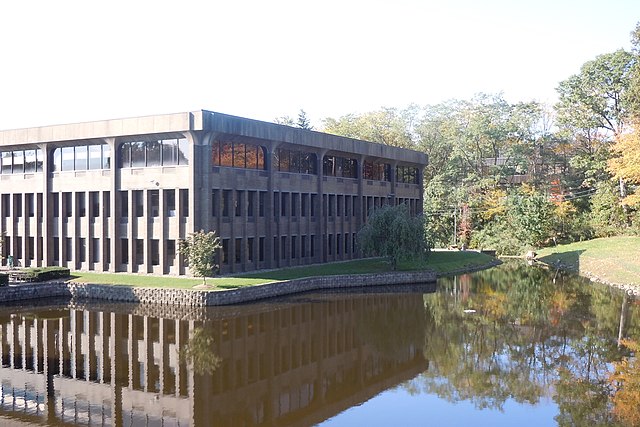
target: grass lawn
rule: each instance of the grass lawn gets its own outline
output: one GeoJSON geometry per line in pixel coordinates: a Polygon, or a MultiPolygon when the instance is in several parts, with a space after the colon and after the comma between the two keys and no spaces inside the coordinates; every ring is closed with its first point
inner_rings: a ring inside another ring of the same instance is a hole
{"type": "MultiPolygon", "coordinates": [[[[390,265],[384,260],[377,258],[288,268],[218,277],[208,278],[206,282],[218,289],[227,289],[305,277],[347,274],[359,274],[391,271],[390,265]]],[[[173,277],[160,277],[143,275],[116,273],[105,273],[73,272],[72,276],[74,282],[149,287],[160,287],[189,289],[203,282],[200,279],[173,277]]],[[[485,265],[494,259],[490,256],[476,252],[446,251],[436,251],[431,253],[426,262],[408,262],[399,264],[399,270],[408,271],[430,269],[442,274],[462,268],[485,265]]]]}
{"type": "Polygon", "coordinates": [[[621,236],[619,237],[603,238],[563,245],[552,248],[546,248],[538,251],[539,259],[550,264],[555,264],[559,262],[571,270],[590,276],[594,276],[606,282],[621,284],[633,284],[640,285],[640,237],[633,237],[621,236]]]}

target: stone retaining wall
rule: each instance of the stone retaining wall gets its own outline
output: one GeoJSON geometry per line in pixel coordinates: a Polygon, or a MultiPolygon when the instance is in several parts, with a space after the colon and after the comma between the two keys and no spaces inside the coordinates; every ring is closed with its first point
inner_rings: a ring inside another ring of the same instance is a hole
{"type": "Polygon", "coordinates": [[[339,289],[412,284],[421,283],[431,283],[436,281],[436,274],[431,271],[421,271],[417,272],[400,272],[314,277],[245,287],[236,289],[215,291],[183,289],[151,288],[142,288],[123,286],[56,282],[0,287],[0,303],[33,299],[60,297],[69,297],[80,300],[98,300],[116,302],[127,302],[148,304],[179,305],[197,307],[227,305],[235,304],[309,291],[325,289],[339,289]]]}

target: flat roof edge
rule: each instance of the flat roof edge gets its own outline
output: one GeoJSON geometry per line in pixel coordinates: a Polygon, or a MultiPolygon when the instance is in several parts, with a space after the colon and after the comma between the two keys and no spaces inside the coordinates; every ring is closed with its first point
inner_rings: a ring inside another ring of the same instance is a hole
{"type": "Polygon", "coordinates": [[[202,130],[202,111],[176,113],[94,121],[27,128],[4,130],[0,131],[0,145],[9,145],[31,143],[38,143],[103,138],[142,134],[163,133],[181,131],[202,130]]]}

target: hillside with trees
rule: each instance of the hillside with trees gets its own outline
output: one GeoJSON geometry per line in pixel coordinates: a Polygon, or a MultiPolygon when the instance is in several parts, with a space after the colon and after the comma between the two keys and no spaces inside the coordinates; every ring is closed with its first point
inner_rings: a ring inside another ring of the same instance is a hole
{"type": "Polygon", "coordinates": [[[558,84],[559,101],[551,107],[535,101],[511,104],[500,94],[479,94],[468,100],[452,100],[435,105],[411,105],[405,108],[382,108],[377,111],[324,119],[322,131],[422,151],[429,155],[429,164],[424,173],[424,210],[431,244],[436,247],[464,244],[468,247],[497,249],[499,254],[522,254],[527,249],[606,236],[640,233],[640,66],[640,22],[632,34],[632,52],[621,50],[600,55],[586,62],[576,73],[558,84]]]}

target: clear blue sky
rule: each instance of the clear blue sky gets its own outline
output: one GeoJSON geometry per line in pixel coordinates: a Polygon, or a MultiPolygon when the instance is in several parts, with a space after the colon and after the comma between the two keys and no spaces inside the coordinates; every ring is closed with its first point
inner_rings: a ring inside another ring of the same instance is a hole
{"type": "Polygon", "coordinates": [[[0,17],[0,129],[205,109],[269,121],[281,115],[295,116],[302,107],[317,126],[322,118],[374,110],[382,106],[404,107],[410,103],[433,104],[452,98],[466,99],[479,92],[503,93],[510,102],[536,100],[553,103],[557,84],[578,71],[582,64],[600,54],[631,47],[629,34],[640,19],[639,0],[484,0],[437,1],[421,0],[336,0],[314,1],[273,0],[147,1],[140,0],[86,1],[2,1],[0,17]]]}

